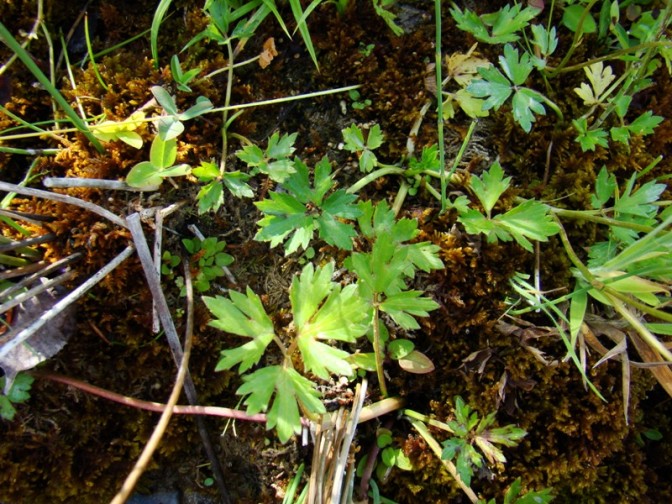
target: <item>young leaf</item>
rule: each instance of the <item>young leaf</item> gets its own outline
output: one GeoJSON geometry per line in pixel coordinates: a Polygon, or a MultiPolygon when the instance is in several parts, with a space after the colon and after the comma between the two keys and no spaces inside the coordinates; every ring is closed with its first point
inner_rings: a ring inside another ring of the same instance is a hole
{"type": "Polygon", "coordinates": [[[607,92],[611,83],[616,78],[610,66],[604,67],[603,62],[598,62],[583,68],[590,83],[590,86],[584,82],[578,88],[574,88],[574,92],[584,101],[584,104],[590,106],[600,104],[605,100],[609,93],[607,92]]]}
{"type": "Polygon", "coordinates": [[[160,170],[167,168],[173,165],[176,159],[177,151],[177,143],[174,139],[166,141],[162,140],[157,134],[153,140],[150,151],[150,163],[160,170]]]}
{"type": "Polygon", "coordinates": [[[222,350],[221,358],[216,367],[217,371],[228,369],[240,363],[239,372],[241,373],[247,370],[258,362],[275,334],[273,323],[266,313],[259,297],[248,287],[245,295],[232,290],[229,292],[230,300],[221,296],[212,297],[204,296],[202,299],[210,311],[216,318],[208,324],[225,332],[252,339],[247,343],[237,348],[222,350]]]}
{"type": "Polygon", "coordinates": [[[351,152],[355,152],[359,159],[360,170],[364,172],[369,172],[373,170],[377,164],[377,159],[375,155],[372,151],[381,146],[384,138],[378,124],[374,125],[369,132],[365,143],[362,130],[357,125],[353,124],[349,127],[342,130],[343,138],[345,143],[343,148],[351,152]]]}
{"type": "Polygon", "coordinates": [[[248,375],[243,376],[244,383],[237,389],[236,394],[247,397],[244,402],[247,407],[247,414],[253,415],[267,410],[267,429],[276,428],[280,441],[285,444],[293,435],[301,432],[301,419],[299,409],[299,403],[311,414],[322,414],[326,411],[312,382],[298,373],[293,369],[282,366],[269,366],[260,369],[248,375]],[[269,408],[272,395],[276,395],[273,401],[269,408]]]}
{"type": "Polygon", "coordinates": [[[652,111],[648,110],[635,119],[632,123],[627,126],[628,130],[633,134],[638,135],[647,135],[652,134],[655,128],[663,121],[663,117],[659,116],[654,116],[652,111]]]}
{"type": "Polygon", "coordinates": [[[577,119],[573,120],[572,123],[579,134],[575,141],[579,142],[583,152],[589,151],[595,151],[596,146],[600,146],[608,149],[607,133],[600,128],[588,130],[587,119],[584,117],[577,119]]]}
{"type": "Polygon", "coordinates": [[[496,224],[504,227],[521,246],[530,252],[533,252],[533,248],[528,239],[545,242],[549,237],[558,233],[560,229],[559,226],[553,219],[549,212],[548,206],[535,200],[528,200],[523,203],[513,208],[504,214],[500,214],[494,218],[496,224]]]}
{"type": "Polygon", "coordinates": [[[177,115],[178,111],[177,106],[172,96],[165,89],[160,86],[153,86],[150,90],[161,107],[165,110],[167,114],[172,115],[177,115]]]}
{"type": "Polygon", "coordinates": [[[149,161],[143,161],[133,166],[126,177],[126,181],[129,186],[136,187],[144,187],[159,186],[162,181],[162,177],[158,174],[159,170],[149,161]]]}
{"type": "Polygon", "coordinates": [[[337,340],[351,343],[368,331],[368,307],[365,301],[360,298],[355,285],[350,285],[342,289],[339,284],[331,281],[334,267],[333,262],[314,270],[312,262],[305,266],[299,277],[294,277],[290,291],[290,297],[297,335],[297,343],[302,356],[305,368],[323,379],[328,379],[331,374],[349,375],[353,373],[350,363],[345,359],[349,354],[332,346],[320,342],[319,340],[337,340]]]}
{"type": "Polygon", "coordinates": [[[356,218],[360,213],[359,208],[353,204],[356,196],[348,194],[341,189],[324,198],[325,193],[333,186],[330,163],[325,157],[316,167],[314,185],[311,189],[307,166],[298,159],[295,160],[295,172],[288,179],[285,184],[286,193],[269,192],[270,198],[254,204],[267,215],[258,222],[260,228],[254,239],[262,241],[270,241],[272,248],[290,237],[285,246],[286,256],[301,247],[306,250],[315,230],[318,230],[320,237],[328,243],[346,250],[352,250],[352,239],[356,234],[352,225],[340,220],[356,218]]]}
{"type": "Polygon", "coordinates": [[[512,110],[514,119],[522,128],[525,132],[529,132],[535,119],[534,113],[541,115],[545,115],[545,109],[542,103],[542,99],[540,94],[532,89],[522,88],[515,93],[512,100],[512,110]]]}
{"type": "Polygon", "coordinates": [[[295,172],[294,162],[289,158],[295,150],[293,146],[298,133],[280,136],[278,132],[274,132],[268,140],[268,145],[265,152],[261,150],[258,146],[252,145],[245,146],[241,151],[236,152],[236,156],[250,166],[257,169],[252,173],[260,172],[266,174],[273,180],[279,183],[284,183],[290,175],[295,172]]]}
{"type": "Polygon", "coordinates": [[[606,166],[603,165],[596,179],[595,194],[591,196],[591,206],[596,209],[602,208],[613,195],[617,187],[617,183],[614,175],[608,172],[606,166]]]}
{"type": "Polygon", "coordinates": [[[499,199],[508,188],[511,181],[511,177],[504,177],[504,172],[498,160],[496,160],[487,171],[484,171],[481,177],[473,176],[470,180],[471,189],[482,204],[488,218],[490,218],[492,210],[499,199]]]}
{"type": "Polygon", "coordinates": [[[523,30],[535,16],[539,14],[540,10],[530,7],[522,8],[521,3],[513,6],[507,5],[498,11],[493,13],[485,14],[480,17],[468,9],[464,12],[454,3],[450,11],[457,24],[458,28],[471,33],[479,40],[492,44],[500,44],[508,42],[516,42],[521,37],[516,33],[523,30]],[[488,33],[488,26],[492,31],[488,33]]]}
{"type": "Polygon", "coordinates": [[[403,291],[387,297],[380,305],[380,309],[388,314],[398,325],[404,329],[409,330],[419,329],[419,325],[414,317],[427,317],[430,311],[440,307],[437,303],[430,298],[422,297],[423,292],[412,290],[410,291],[403,291]]]}

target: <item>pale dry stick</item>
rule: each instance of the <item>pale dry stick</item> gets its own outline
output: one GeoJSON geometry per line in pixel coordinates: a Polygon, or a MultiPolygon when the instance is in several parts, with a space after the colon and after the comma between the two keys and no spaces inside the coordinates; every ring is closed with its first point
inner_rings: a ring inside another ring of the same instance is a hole
{"type": "MultiPolygon", "coordinates": [[[[160,278],[162,255],[163,222],[166,217],[180,208],[187,202],[185,200],[171,205],[156,211],[155,218],[155,236],[153,254],[153,258],[157,274],[160,278]]],[[[153,302],[153,312],[152,332],[156,335],[160,329],[160,322],[155,302],[153,302]]]]}
{"type": "MultiPolygon", "coordinates": [[[[346,497],[349,492],[343,492],[343,488],[348,487],[350,482],[347,479],[345,485],[343,485],[343,479],[346,474],[346,466],[348,466],[348,461],[351,447],[362,410],[367,391],[368,383],[364,378],[361,383],[357,385],[353,405],[346,428],[345,437],[341,446],[341,450],[335,465],[334,484],[331,497],[331,502],[336,503],[340,500],[341,504],[346,504],[346,497]]],[[[352,475],[353,472],[349,470],[348,473],[352,475]]],[[[353,465],[352,459],[349,465],[353,465]]],[[[352,467],[347,468],[352,470],[352,467]]]]}
{"type": "Polygon", "coordinates": [[[105,266],[97,272],[85,282],[56,303],[48,310],[44,312],[33,322],[27,327],[19,331],[9,331],[4,337],[9,340],[0,349],[0,359],[4,357],[13,349],[24,342],[34,334],[38,330],[61,313],[66,308],[77,300],[118,266],[133,253],[134,247],[130,245],[105,266]]]}
{"type": "Polygon", "coordinates": [[[98,205],[70,196],[37,189],[28,188],[0,181],[0,191],[12,192],[26,196],[32,196],[47,199],[80,207],[97,214],[117,225],[124,228],[128,228],[128,225],[124,219],[104,208],[98,205]]]}
{"type": "Polygon", "coordinates": [[[187,313],[186,330],[184,350],[174,385],[168,401],[156,426],[134,467],[127,477],[122,487],[110,504],[124,504],[131,494],[138,480],[147,468],[153,454],[157,448],[172,416],[183,387],[188,367],[188,363],[191,352],[193,339],[193,291],[189,266],[185,263],[185,283],[187,302],[187,313]]]}
{"type": "Polygon", "coordinates": [[[1,304],[0,305],[0,313],[3,313],[36,296],[72,278],[74,274],[74,271],[67,271],[62,274],[54,278],[46,280],[37,284],[37,285],[26,291],[16,296],[1,304]]]}
{"type": "MultiPolygon", "coordinates": [[[[0,253],[8,252],[14,250],[22,248],[49,242],[53,240],[56,236],[52,233],[48,233],[46,234],[22,240],[9,240],[6,242],[0,242],[0,253]]],[[[4,237],[0,236],[4,241],[4,237]]]]}
{"type": "MultiPolygon", "coordinates": [[[[178,366],[182,359],[182,349],[166,299],[160,284],[160,278],[156,273],[153,260],[141,225],[140,214],[136,212],[127,217],[126,221],[131,232],[145,275],[147,283],[157,307],[158,314],[174,359],[178,366]]],[[[222,501],[226,504],[231,502],[226,486],[220,463],[210,441],[206,426],[202,418],[197,417],[196,422],[206,452],[211,464],[211,468],[221,494],[222,501]]],[[[189,372],[187,369],[184,384],[185,393],[190,404],[195,405],[198,401],[195,385],[189,372]]]]}
{"type": "Polygon", "coordinates": [[[8,287],[0,292],[0,299],[4,298],[26,287],[39,278],[45,277],[55,271],[65,267],[81,257],[82,257],[82,253],[74,253],[53,263],[49,264],[45,262],[41,262],[41,269],[23,278],[18,282],[8,287]]]}
{"type": "MultiPolygon", "coordinates": [[[[205,237],[196,225],[190,224],[188,228],[199,240],[204,241],[205,237]]],[[[228,267],[222,265],[222,270],[223,270],[228,280],[232,283],[237,285],[238,283],[235,278],[235,277],[228,267]]]]}
{"type": "Polygon", "coordinates": [[[133,187],[122,181],[102,179],[98,179],[71,177],[45,177],[43,181],[44,186],[50,188],[70,188],[75,187],[94,188],[106,190],[121,190],[133,192],[152,192],[158,190],[160,186],[156,185],[137,187],[133,187]]]}

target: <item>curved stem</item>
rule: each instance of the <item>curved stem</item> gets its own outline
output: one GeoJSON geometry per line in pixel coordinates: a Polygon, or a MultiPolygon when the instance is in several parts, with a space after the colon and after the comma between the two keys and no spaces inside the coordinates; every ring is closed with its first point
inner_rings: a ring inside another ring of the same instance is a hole
{"type": "Polygon", "coordinates": [[[550,209],[556,216],[569,218],[576,220],[584,220],[600,224],[603,224],[614,227],[620,227],[634,230],[640,232],[647,233],[653,231],[653,227],[632,222],[620,221],[619,220],[602,216],[596,215],[592,212],[600,212],[599,210],[593,211],[586,210],[582,211],[578,210],[572,210],[562,209],[554,207],[550,207],[550,209]]]}
{"type": "Polygon", "coordinates": [[[358,181],[347,190],[347,194],[352,194],[357,192],[370,183],[380,178],[391,174],[402,175],[406,172],[403,168],[387,165],[382,168],[380,168],[370,173],[358,181]]]}
{"type": "Polygon", "coordinates": [[[560,73],[566,73],[579,70],[583,68],[599,62],[617,59],[624,55],[637,52],[643,49],[658,47],[668,47],[672,46],[672,42],[668,41],[651,41],[627,48],[617,50],[612,53],[585,61],[575,65],[560,67],[548,67],[546,68],[552,71],[550,77],[554,77],[560,73]]]}
{"type": "Polygon", "coordinates": [[[578,46],[582,36],[584,35],[583,28],[584,22],[594,4],[598,1],[596,0],[591,0],[590,4],[585,7],[581,17],[579,20],[578,25],[573,38],[571,46],[555,70],[549,73],[550,78],[555,77],[565,66],[572,56],[575,50],[578,46]]]}

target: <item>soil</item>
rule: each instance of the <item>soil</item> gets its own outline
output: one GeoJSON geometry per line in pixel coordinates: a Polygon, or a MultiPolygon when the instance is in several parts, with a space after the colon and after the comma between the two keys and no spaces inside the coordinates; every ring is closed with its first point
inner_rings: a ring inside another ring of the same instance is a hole
{"type": "MultiPolygon", "coordinates": [[[[420,238],[440,246],[445,269],[417,276],[414,282],[441,305],[409,337],[434,363],[435,371],[425,375],[409,374],[390,363],[388,388],[413,410],[445,420],[453,414],[454,397],[458,394],[483,415],[496,410],[498,425],[516,424],[529,432],[517,448],[505,449],[507,462],[478,475],[472,483],[482,497],[502,500],[505,489],[519,476],[526,491],[551,487],[559,502],[672,502],[672,402],[646,370],[632,369],[629,423],[624,420],[620,362],[611,361],[589,371],[590,381],[608,398],[605,403],[585,387],[575,366],[561,360],[567,350],[542,316],[531,316],[518,326],[502,324],[513,273],[533,270],[535,258],[514,243],[490,244],[455,230],[456,214],[443,213],[431,195],[422,190],[407,199],[400,215],[418,220],[420,238]],[[663,437],[655,442],[643,435],[655,428],[663,437]],[[544,363],[530,347],[548,357],[544,363]]],[[[246,169],[234,154],[244,138],[263,146],[272,132],[297,133],[296,153],[311,167],[326,154],[338,170],[338,187],[347,187],[358,179],[356,157],[339,147],[343,127],[379,124],[386,139],[376,155],[392,164],[405,154],[409,135],[424,105],[434,97],[424,81],[434,57],[433,6],[420,2],[399,3],[394,9],[406,34],[395,37],[368,2],[354,2],[341,16],[329,2],[318,6],[308,19],[320,69],[315,68],[298,34],[291,41],[270,16],[236,58],[238,62],[259,54],[272,36],[278,53],[264,70],[256,63],[235,69],[231,104],[249,103],[356,84],[369,105],[358,111],[345,93],[248,109],[231,124],[227,162],[231,170],[246,169]]],[[[37,375],[29,401],[19,406],[14,422],[0,421],[0,502],[103,502],[113,498],[152,432],[158,416],[97,397],[37,375]]],[[[652,88],[637,97],[638,105],[667,119],[651,137],[633,139],[630,153],[621,147],[582,153],[570,124],[558,124],[553,116],[540,116],[527,136],[503,108],[480,121],[459,167],[463,174],[479,173],[498,158],[515,183],[500,203],[505,208],[516,196],[542,198],[576,210],[587,208],[597,172],[605,164],[622,179],[667,151],[672,107],[670,75],[661,67],[652,88]]],[[[151,299],[139,261],[132,257],[95,287],[77,306],[77,326],[64,349],[38,369],[79,379],[127,396],[165,403],[175,376],[175,364],[163,335],[152,334],[151,299]]],[[[279,327],[287,323],[288,287],[303,259],[253,240],[260,214],[252,202],[261,200],[274,185],[271,181],[254,182],[254,199],[227,198],[218,213],[198,215],[195,200],[199,187],[194,179],[175,178],[153,194],[79,189],[60,191],[99,204],[121,217],[145,208],[188,202],[165,220],[164,250],[182,253],[180,239],[193,236],[187,226],[195,224],[204,235],[221,237],[236,260],[230,267],[234,280],[219,277],[211,292],[254,289],[279,327]]],[[[70,103],[78,97],[88,117],[105,113],[110,120],[122,120],[151,99],[150,86],[163,85],[175,95],[181,111],[202,94],[219,107],[225,102],[227,72],[192,86],[192,94],[175,89],[168,62],[178,52],[183,68],[202,67],[202,75],[226,65],[226,48],[206,41],[180,54],[180,49],[207,24],[203,12],[191,2],[174,1],[159,34],[160,67],[153,67],[148,34],[96,60],[108,90],[103,89],[90,65],[73,67],[76,86],[73,91],[61,67],[57,83],[70,103]]],[[[288,482],[303,461],[309,475],[312,448],[294,440],[283,446],[263,425],[208,418],[206,423],[224,470],[227,487],[235,503],[281,502],[288,482]]],[[[58,239],[38,248],[48,261],[79,251],[72,288],[87,279],[128,245],[131,234],[96,215],[74,207],[37,198],[16,197],[12,208],[52,218],[33,232],[53,231],[58,239]]],[[[370,450],[378,427],[384,423],[415,465],[412,471],[393,470],[387,479],[378,481],[381,494],[397,502],[469,502],[419,435],[403,420],[391,415],[359,426],[352,452],[358,457],[370,450]]],[[[141,494],[178,491],[183,502],[217,502],[217,493],[194,419],[175,415],[137,491],[141,494]]],[[[147,142],[140,151],[116,141],[99,154],[81,133],[68,134],[65,146],[45,136],[10,143],[15,148],[66,147],[55,155],[37,157],[32,185],[39,188],[41,176],[123,179],[131,166],[147,158],[152,131],[148,125],[140,131],[147,142]]],[[[240,342],[209,327],[209,311],[198,301],[190,370],[202,405],[237,407],[238,374],[214,371],[221,350],[240,342]]],[[[94,51],[112,47],[149,28],[156,2],[99,1],[88,4],[94,51]]],[[[48,93],[33,85],[34,77],[18,61],[0,79],[0,100],[8,110],[31,122],[53,117],[48,93]]],[[[222,118],[214,113],[188,122],[179,140],[178,162],[194,164],[222,156],[222,118]]],[[[86,52],[79,16],[85,2],[45,2],[45,19],[59,56],[58,34],[74,30],[68,47],[72,63],[86,52]]],[[[571,285],[571,271],[558,239],[540,246],[541,275],[546,290],[571,285]]],[[[31,28],[37,2],[9,1],[0,6],[0,19],[15,34],[31,28]]],[[[466,52],[475,40],[455,27],[444,5],[443,53],[466,52]]],[[[16,184],[25,176],[30,157],[0,152],[0,178],[16,184]]],[[[447,159],[453,160],[469,127],[469,118],[459,115],[445,125],[447,159]]],[[[400,183],[390,176],[366,187],[360,198],[393,202],[400,183]]],[[[431,106],[413,140],[417,152],[437,141],[435,106],[431,106]]],[[[184,328],[184,303],[174,282],[163,284],[180,335],[184,328]]],[[[567,225],[573,244],[590,243],[599,231],[587,222],[567,225]]],[[[35,61],[46,71],[49,53],[42,35],[28,47],[35,61]]],[[[320,242],[317,258],[344,260],[339,250],[320,242]]],[[[572,72],[555,89],[576,88],[584,75],[572,72]]],[[[569,110],[577,99],[568,93],[549,97],[569,110]]],[[[494,11],[506,2],[474,2],[477,11],[494,11]]],[[[370,376],[369,404],[381,397],[374,376],[370,376]]],[[[481,45],[481,56],[495,61],[498,48],[481,45]]],[[[16,125],[8,116],[0,114],[0,131],[16,125]]],[[[663,159],[656,174],[671,173],[671,161],[663,159]]],[[[0,60],[7,61],[12,53],[2,46],[0,60]]],[[[347,406],[352,391],[339,393],[347,406]]],[[[282,8],[283,19],[293,19],[288,8],[282,8]]]]}

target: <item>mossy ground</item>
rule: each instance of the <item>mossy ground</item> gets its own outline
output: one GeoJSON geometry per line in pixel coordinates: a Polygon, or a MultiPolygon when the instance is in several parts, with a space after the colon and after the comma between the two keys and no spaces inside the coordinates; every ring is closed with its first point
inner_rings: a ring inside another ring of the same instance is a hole
{"type": "MultiPolygon", "coordinates": [[[[485,497],[498,496],[518,476],[528,488],[554,487],[559,502],[671,502],[672,432],[670,402],[645,371],[633,372],[629,426],[623,416],[619,363],[610,362],[590,372],[590,378],[608,399],[606,404],[585,388],[576,369],[568,363],[546,366],[520,343],[526,340],[552,358],[564,355],[564,345],[541,330],[502,332],[498,326],[512,273],[531,270],[533,260],[514,245],[488,245],[477,238],[453,233],[454,215],[440,215],[435,201],[421,192],[404,206],[404,214],[419,220],[423,238],[440,246],[446,269],[418,279],[440,305],[416,335],[416,346],[431,357],[437,370],[429,375],[409,375],[389,365],[391,391],[405,397],[412,409],[441,418],[449,417],[454,396],[459,394],[484,414],[498,408],[499,424],[516,423],[530,432],[517,449],[506,450],[507,467],[474,482],[485,497]],[[662,441],[649,441],[640,434],[653,427],[663,433],[662,441]]],[[[256,101],[362,82],[361,95],[373,103],[363,110],[352,110],[343,94],[249,110],[236,120],[231,131],[263,143],[272,131],[298,132],[297,154],[311,162],[327,154],[343,172],[343,186],[354,180],[353,159],[337,148],[341,129],[353,123],[378,122],[387,138],[379,156],[393,162],[403,154],[410,129],[429,96],[423,81],[434,52],[432,14],[424,4],[401,6],[410,34],[395,38],[366,1],[339,17],[328,3],[313,12],[309,24],[321,69],[316,71],[298,38],[289,41],[275,23],[265,22],[240,57],[256,55],[267,37],[274,36],[279,54],[266,70],[253,65],[236,70],[231,103],[256,101]],[[369,54],[361,48],[374,44],[369,54]]],[[[0,423],[0,500],[7,502],[103,502],[115,493],[152,431],[156,416],[102,400],[45,380],[36,380],[29,403],[20,407],[16,421],[0,423]]],[[[138,263],[131,259],[109,276],[79,305],[78,330],[64,350],[44,367],[126,395],[164,402],[176,370],[164,338],[151,335],[151,300],[138,263]]],[[[581,153],[570,127],[558,127],[553,117],[541,117],[527,136],[503,110],[482,121],[465,159],[466,168],[478,173],[498,156],[516,186],[504,197],[504,206],[516,195],[545,198],[573,208],[586,208],[597,171],[604,163],[624,177],[666,152],[672,139],[668,120],[647,140],[634,139],[630,149],[581,153]]],[[[61,86],[70,101],[80,96],[87,115],[106,113],[109,119],[124,119],[151,97],[149,86],[172,83],[167,62],[205,23],[202,13],[189,2],[174,2],[176,8],[161,30],[161,70],[154,70],[145,37],[97,61],[110,91],[104,92],[90,68],[75,71],[77,89],[61,86]]],[[[226,236],[237,286],[221,280],[221,288],[254,288],[280,321],[286,302],[286,289],[299,264],[254,241],[256,209],[249,201],[229,198],[220,213],[200,217],[189,204],[165,224],[179,236],[189,236],[186,225],[195,223],[206,236],[226,236]]],[[[234,436],[230,427],[218,447],[236,502],[273,502],[300,460],[310,460],[309,448],[279,446],[259,425],[238,425],[234,436]]],[[[49,228],[58,235],[58,241],[42,248],[47,258],[58,258],[77,250],[85,255],[77,267],[78,279],[87,278],[126,246],[130,234],[82,210],[41,200],[15,199],[15,206],[22,211],[53,216],[49,228]]],[[[397,420],[392,429],[417,466],[413,472],[398,472],[381,484],[381,493],[399,502],[466,502],[422,440],[406,424],[397,420]]],[[[208,473],[194,420],[174,417],[141,488],[152,489],[168,474],[171,482],[183,489],[199,487],[208,473]]],[[[132,165],[146,158],[148,146],[138,151],[121,143],[111,143],[101,155],[79,135],[72,135],[68,147],[56,156],[40,158],[37,172],[51,175],[122,179],[132,165]]],[[[228,344],[226,338],[207,327],[207,311],[198,306],[196,336],[190,367],[202,404],[236,406],[239,380],[233,373],[213,373],[220,349],[228,344]]],[[[150,27],[154,3],[102,1],[94,6],[98,20],[94,43],[101,50],[150,27]]],[[[122,216],[141,208],[196,197],[197,185],[178,178],[176,187],[166,183],[157,197],[71,189],[68,194],[94,201],[122,216]]],[[[214,115],[190,122],[180,140],[179,161],[194,164],[220,155],[221,119],[214,115]]],[[[49,96],[31,86],[31,75],[16,63],[9,78],[12,92],[5,107],[29,121],[50,116],[49,96]]],[[[540,248],[545,287],[566,287],[570,274],[559,244],[553,241],[540,248]]],[[[672,114],[672,85],[664,68],[656,74],[656,86],[638,98],[641,105],[668,119],[672,114]]],[[[184,54],[182,67],[200,65],[206,73],[226,65],[224,49],[211,42],[184,54]]],[[[222,105],[226,86],[226,72],[193,87],[194,94],[177,92],[178,107],[189,106],[198,94],[222,105]]],[[[9,2],[0,8],[3,20],[13,18],[12,31],[31,26],[35,2],[9,2]]],[[[72,1],[65,10],[48,1],[47,25],[67,33],[82,6],[72,1]]],[[[447,17],[444,22],[444,53],[466,51],[474,42],[447,17]]],[[[0,177],[15,182],[23,176],[28,160],[18,155],[0,154],[0,177]]],[[[435,116],[429,112],[415,140],[418,148],[436,141],[435,116]]],[[[455,152],[466,130],[466,119],[447,123],[448,152],[455,152]]],[[[392,199],[398,186],[392,178],[366,190],[365,198],[392,199]]],[[[579,223],[568,229],[577,244],[594,240],[595,227],[579,223]]],[[[567,93],[549,98],[571,108],[574,73],[555,88],[567,93]]],[[[363,451],[372,442],[375,425],[361,425],[357,442],[363,451]]],[[[35,58],[47,58],[42,41],[30,45],[35,58]]],[[[176,288],[166,286],[172,307],[181,306],[176,288]]],[[[226,423],[208,420],[215,440],[226,423]]],[[[664,158],[656,174],[670,173],[672,160],[664,158]]],[[[179,238],[170,237],[164,248],[179,251],[179,238]]],[[[42,146],[50,140],[16,142],[21,147],[42,146]]],[[[13,124],[0,114],[0,130],[13,124]]],[[[494,2],[481,2],[488,11],[497,8],[494,2]]],[[[481,47],[487,58],[496,49],[481,47]]],[[[255,187],[260,195],[268,186],[255,187]]]]}

